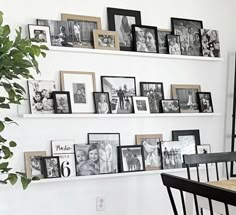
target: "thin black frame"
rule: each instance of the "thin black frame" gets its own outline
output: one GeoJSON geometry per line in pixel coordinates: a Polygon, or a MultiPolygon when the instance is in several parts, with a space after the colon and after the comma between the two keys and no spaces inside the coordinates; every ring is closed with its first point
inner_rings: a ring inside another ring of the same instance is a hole
{"type": "MultiPolygon", "coordinates": [[[[141,25],[141,11],[132,10],[116,8],[112,8],[108,7],[107,9],[108,23],[108,30],[114,31],[118,31],[117,30],[115,27],[115,20],[114,16],[117,15],[124,16],[128,16],[135,17],[135,21],[137,25],[141,25]]],[[[133,43],[131,40],[131,47],[120,46],[120,50],[125,51],[133,51],[133,43]]]]}
{"type": "Polygon", "coordinates": [[[170,48],[169,43],[169,38],[167,37],[174,37],[179,39],[177,39],[179,42],[180,52],[181,53],[177,55],[182,55],[182,51],[181,46],[180,36],[179,35],[167,34],[166,37],[167,46],[167,50],[168,54],[173,55],[175,55],[170,53],[170,49],[168,48],[170,48]]]}
{"type": "Polygon", "coordinates": [[[159,49],[158,36],[158,32],[157,27],[153,26],[141,25],[132,25],[132,29],[133,41],[133,45],[134,51],[138,52],[151,53],[159,53],[159,49]],[[136,38],[136,33],[135,29],[136,27],[140,28],[151,29],[149,30],[154,30],[154,34],[155,34],[154,36],[156,48],[156,52],[152,52],[146,51],[148,52],[143,51],[139,51],[137,50],[136,41],[137,43],[136,38]]]}
{"type": "Polygon", "coordinates": [[[98,113],[98,109],[96,100],[95,95],[98,94],[104,94],[107,96],[108,102],[107,100],[108,104],[108,109],[109,107],[108,113],[104,113],[107,114],[111,114],[111,108],[109,94],[108,92],[93,92],[94,103],[95,109],[95,113],[98,114],[104,114],[102,113],[98,113]]]}
{"type": "Polygon", "coordinates": [[[43,171],[45,179],[46,178],[60,178],[61,176],[60,165],[59,156],[49,156],[45,157],[42,157],[43,166],[43,170],[45,171],[43,171]],[[46,160],[48,159],[56,159],[57,161],[58,171],[58,175],[60,176],[56,177],[48,177],[46,165],[46,160]]]}
{"type": "Polygon", "coordinates": [[[123,173],[132,172],[136,172],[145,171],[144,153],[143,145],[125,145],[123,146],[119,146],[117,147],[118,151],[118,155],[119,167],[119,171],[123,173]],[[141,152],[142,162],[143,168],[142,170],[128,171],[124,171],[123,164],[122,153],[122,149],[125,148],[140,148],[141,152]]]}
{"type": "Polygon", "coordinates": [[[53,99],[53,103],[54,113],[57,114],[72,114],[71,102],[70,97],[70,92],[66,91],[53,91],[52,94],[53,99]],[[67,113],[59,112],[58,111],[57,106],[57,102],[56,95],[61,95],[59,94],[63,94],[67,96],[68,107],[68,111],[67,113]]]}
{"type": "Polygon", "coordinates": [[[180,104],[179,103],[179,99],[163,99],[159,101],[161,102],[160,103],[161,113],[170,113],[168,114],[177,113],[181,113],[180,104]],[[178,105],[178,111],[174,112],[164,112],[163,109],[163,103],[162,102],[165,101],[177,101],[178,105]]]}
{"type": "Polygon", "coordinates": [[[199,112],[204,113],[213,113],[214,112],[213,105],[212,101],[211,92],[197,92],[197,100],[199,108],[199,112]],[[200,94],[205,94],[209,95],[209,99],[210,105],[212,109],[212,111],[210,112],[204,112],[201,104],[200,94]]]}

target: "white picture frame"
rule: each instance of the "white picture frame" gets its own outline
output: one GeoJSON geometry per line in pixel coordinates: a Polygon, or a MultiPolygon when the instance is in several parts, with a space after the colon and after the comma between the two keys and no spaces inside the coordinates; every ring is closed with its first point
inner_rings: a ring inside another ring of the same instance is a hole
{"type": "Polygon", "coordinates": [[[34,42],[39,43],[42,45],[51,46],[51,41],[50,30],[49,26],[41,26],[29,24],[28,26],[29,38],[34,41],[34,42]]]}
{"type": "Polygon", "coordinates": [[[150,109],[149,104],[148,97],[139,96],[135,96],[133,97],[134,113],[137,114],[150,114],[150,109]]]}

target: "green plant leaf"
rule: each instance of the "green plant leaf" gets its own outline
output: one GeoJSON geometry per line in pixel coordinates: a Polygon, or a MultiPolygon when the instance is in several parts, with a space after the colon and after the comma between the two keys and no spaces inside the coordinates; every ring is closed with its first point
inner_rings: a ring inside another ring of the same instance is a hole
{"type": "Polygon", "coordinates": [[[23,172],[16,171],[18,172],[15,172],[21,176],[26,178],[26,174],[23,172]]]}
{"type": "Polygon", "coordinates": [[[0,135],[0,143],[5,143],[7,140],[0,135]]]}
{"type": "MultiPolygon", "coordinates": [[[[2,132],[5,128],[5,126],[3,122],[1,120],[0,123],[0,132],[2,132]]],[[[3,104],[0,104],[0,108],[1,106],[3,104]]]]}
{"type": "Polygon", "coordinates": [[[15,174],[13,173],[9,173],[11,174],[8,174],[8,180],[10,181],[11,185],[13,185],[17,182],[18,178],[19,177],[15,174]]]}
{"type": "Polygon", "coordinates": [[[12,141],[10,141],[9,144],[10,147],[16,147],[17,146],[16,142],[12,141]]]}
{"type": "Polygon", "coordinates": [[[31,180],[34,181],[39,181],[41,179],[39,177],[35,176],[34,177],[33,176],[31,180]]]}
{"type": "Polygon", "coordinates": [[[3,14],[1,10],[0,12],[0,25],[2,25],[3,21],[3,14]]]}
{"type": "Polygon", "coordinates": [[[2,150],[5,156],[4,155],[4,159],[7,159],[13,156],[13,154],[10,149],[10,148],[6,146],[2,146],[2,150]]]}
{"type": "Polygon", "coordinates": [[[21,181],[23,189],[25,190],[27,188],[31,181],[32,180],[25,177],[21,177],[21,181]]]}
{"type": "Polygon", "coordinates": [[[10,162],[2,162],[4,163],[0,163],[0,170],[2,170],[8,167],[9,163],[10,162]]]}
{"type": "Polygon", "coordinates": [[[13,122],[13,120],[7,117],[6,117],[3,119],[7,122],[13,122]]]}
{"type": "Polygon", "coordinates": [[[7,99],[5,97],[0,97],[0,103],[2,103],[7,99]]]}
{"type": "Polygon", "coordinates": [[[8,104],[0,104],[0,108],[5,109],[10,109],[10,105],[8,104]]]}

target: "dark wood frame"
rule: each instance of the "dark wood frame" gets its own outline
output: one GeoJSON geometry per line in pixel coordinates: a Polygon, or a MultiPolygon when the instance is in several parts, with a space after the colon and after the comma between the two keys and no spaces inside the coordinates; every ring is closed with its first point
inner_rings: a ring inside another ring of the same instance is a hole
{"type": "Polygon", "coordinates": [[[54,91],[52,92],[53,100],[53,105],[55,114],[71,114],[72,112],[71,103],[70,96],[70,92],[66,91],[54,91]],[[56,95],[62,95],[60,94],[65,95],[67,96],[68,106],[68,113],[64,113],[58,112],[57,105],[56,95]]]}
{"type": "Polygon", "coordinates": [[[197,92],[197,98],[199,107],[199,111],[201,112],[208,113],[213,113],[214,112],[212,100],[211,93],[209,92],[197,92]],[[212,109],[212,111],[210,112],[204,112],[202,107],[201,102],[200,95],[203,94],[204,95],[205,94],[209,96],[209,99],[210,105],[212,109]]]}
{"type": "Polygon", "coordinates": [[[172,54],[170,53],[169,44],[169,37],[175,37],[179,42],[180,52],[179,56],[180,55],[182,54],[181,45],[180,36],[179,35],[167,34],[166,36],[167,44],[167,48],[168,54],[172,54]]]}
{"type": "Polygon", "coordinates": [[[98,113],[98,109],[96,100],[96,96],[94,95],[99,94],[105,94],[108,100],[108,109],[109,107],[108,113],[105,114],[111,114],[111,109],[110,102],[109,93],[107,92],[93,92],[94,103],[95,109],[95,113],[97,114],[101,114],[103,113],[98,113]]]}
{"type": "MultiPolygon", "coordinates": [[[[108,21],[108,29],[112,31],[117,31],[117,29],[115,29],[115,21],[114,17],[115,15],[126,16],[130,16],[135,17],[135,20],[137,25],[141,25],[141,13],[140,11],[132,10],[125,9],[113,8],[108,7],[107,9],[108,21]]],[[[132,51],[133,49],[132,44],[133,44],[131,40],[131,47],[120,46],[120,50],[127,51],[132,51]]]]}
{"type": "Polygon", "coordinates": [[[177,99],[163,99],[159,101],[161,102],[160,103],[161,113],[170,113],[168,114],[177,113],[181,113],[179,102],[179,100],[177,99]],[[163,101],[177,101],[178,105],[178,111],[176,112],[165,112],[163,108],[163,101]]]}
{"type": "Polygon", "coordinates": [[[59,156],[50,156],[46,157],[42,157],[43,166],[44,170],[44,177],[47,178],[60,178],[61,177],[60,166],[59,156]],[[57,177],[48,177],[46,163],[47,158],[48,159],[56,159],[57,161],[58,170],[59,176],[57,177]]]}
{"type": "Polygon", "coordinates": [[[171,34],[171,30],[169,29],[159,29],[159,27],[157,32],[158,34],[158,43],[159,53],[162,54],[168,54],[168,50],[167,39],[166,35],[169,34],[171,34]],[[161,32],[165,32],[166,34],[165,33],[165,38],[166,52],[161,51],[160,46],[160,39],[161,37],[160,36],[161,32]]]}

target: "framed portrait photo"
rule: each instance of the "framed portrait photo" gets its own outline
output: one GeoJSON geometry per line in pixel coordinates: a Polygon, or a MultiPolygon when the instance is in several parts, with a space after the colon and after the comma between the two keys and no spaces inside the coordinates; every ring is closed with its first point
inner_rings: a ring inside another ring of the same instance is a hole
{"type": "Polygon", "coordinates": [[[180,113],[180,111],[179,100],[177,99],[164,99],[166,100],[161,100],[161,107],[162,113],[180,113]]]}
{"type": "Polygon", "coordinates": [[[100,30],[102,29],[101,24],[101,18],[99,17],[86,16],[70,14],[66,14],[62,13],[61,16],[62,20],[68,22],[69,31],[73,44],[74,47],[87,48],[93,48],[93,30],[99,29],[100,30]]]}
{"type": "Polygon", "coordinates": [[[143,145],[129,145],[125,146],[119,146],[118,149],[120,151],[118,151],[120,163],[120,171],[123,172],[132,172],[141,171],[145,171],[145,167],[143,151],[143,145]]]}
{"type": "Polygon", "coordinates": [[[25,165],[25,169],[27,178],[32,179],[33,177],[44,178],[44,174],[42,162],[42,157],[45,157],[46,155],[46,151],[32,151],[28,152],[24,152],[25,165]]]}
{"type": "Polygon", "coordinates": [[[207,113],[211,113],[215,112],[213,110],[213,106],[212,102],[211,93],[209,92],[199,92],[198,91],[197,96],[199,107],[200,112],[207,113]]]}
{"type": "Polygon", "coordinates": [[[42,158],[43,162],[44,170],[44,177],[47,178],[57,178],[61,177],[60,167],[60,163],[59,158],[58,156],[52,156],[50,157],[44,157],[42,158]]]}
{"type": "Polygon", "coordinates": [[[69,92],[61,91],[54,91],[52,94],[53,97],[54,111],[56,114],[68,114],[72,113],[71,107],[70,94],[69,92]]]}
{"type": "Polygon", "coordinates": [[[150,113],[150,109],[148,99],[148,97],[139,96],[135,96],[131,98],[133,98],[134,110],[134,112],[137,114],[150,113]]]}
{"type": "Polygon", "coordinates": [[[91,72],[86,72],[66,71],[61,71],[61,82],[62,90],[65,91],[69,91],[70,93],[71,103],[72,109],[72,113],[94,113],[93,92],[96,91],[95,78],[95,73],[91,72]]]}
{"type": "Polygon", "coordinates": [[[159,29],[158,27],[158,41],[159,53],[162,54],[167,54],[169,53],[167,45],[167,35],[170,34],[171,34],[171,30],[167,29],[159,29]]]}
{"type": "Polygon", "coordinates": [[[142,135],[135,135],[136,143],[138,145],[143,145],[144,153],[145,169],[148,170],[157,170],[162,169],[161,154],[161,147],[160,143],[162,140],[162,134],[144,134],[142,135]]]}
{"type": "Polygon", "coordinates": [[[197,148],[197,154],[207,154],[211,153],[211,148],[210,144],[201,144],[203,145],[198,145],[197,148]]]}
{"type": "Polygon", "coordinates": [[[119,36],[120,49],[124,51],[132,51],[133,49],[133,44],[132,27],[130,27],[134,24],[141,25],[141,12],[139,11],[122,9],[114,8],[107,8],[108,20],[108,26],[109,30],[116,31],[118,32],[119,36]]]}
{"type": "Polygon", "coordinates": [[[193,113],[195,112],[199,112],[199,108],[197,98],[197,92],[200,92],[201,90],[201,89],[200,85],[171,85],[173,99],[178,99],[179,101],[181,112],[189,112],[193,113]]]}
{"type": "Polygon", "coordinates": [[[180,36],[178,35],[167,34],[166,37],[167,37],[167,41],[168,53],[172,55],[181,55],[181,49],[180,36]]]}
{"type": "Polygon", "coordinates": [[[138,52],[139,52],[158,53],[159,51],[158,40],[157,27],[152,26],[136,25],[132,25],[133,43],[134,50],[138,52]]]}
{"type": "Polygon", "coordinates": [[[171,20],[172,34],[180,36],[181,50],[182,55],[200,56],[202,55],[201,48],[200,31],[203,27],[203,22],[199,20],[194,20],[179,18],[173,18],[172,16],[171,20]]]}
{"type": "Polygon", "coordinates": [[[93,92],[95,108],[95,113],[102,114],[107,114],[111,113],[111,109],[109,95],[107,92],[93,92]]]}
{"type": "Polygon", "coordinates": [[[30,24],[28,25],[29,37],[32,41],[40,43],[42,45],[51,46],[50,30],[49,26],[44,26],[32,25],[30,24]]]}

